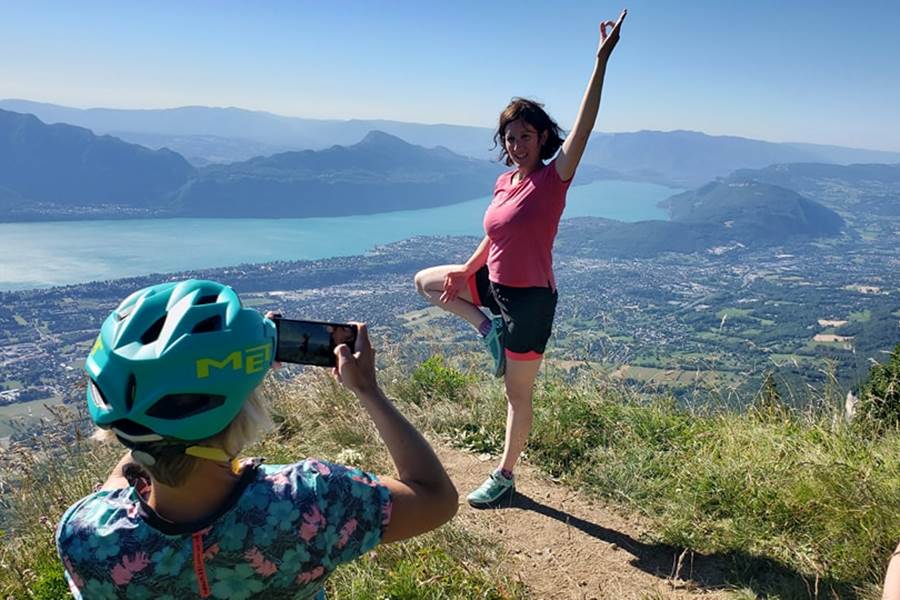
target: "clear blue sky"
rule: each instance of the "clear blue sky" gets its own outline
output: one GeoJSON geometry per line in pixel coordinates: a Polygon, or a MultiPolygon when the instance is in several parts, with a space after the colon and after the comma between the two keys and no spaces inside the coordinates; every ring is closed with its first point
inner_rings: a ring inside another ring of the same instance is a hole
{"type": "MultiPolygon", "coordinates": [[[[594,58],[600,19],[616,17],[622,5],[608,2],[545,2],[433,1],[239,2],[204,0],[185,2],[28,1],[3,3],[0,22],[0,98],[23,98],[73,106],[144,108],[189,105],[232,106],[314,118],[382,118],[409,121],[490,126],[512,95],[537,97],[566,128],[574,118],[594,58]]],[[[867,2],[746,0],[662,1],[631,1],[621,41],[609,69],[597,130],[688,129],[781,141],[804,141],[900,151],[900,1],[867,2]]]]}

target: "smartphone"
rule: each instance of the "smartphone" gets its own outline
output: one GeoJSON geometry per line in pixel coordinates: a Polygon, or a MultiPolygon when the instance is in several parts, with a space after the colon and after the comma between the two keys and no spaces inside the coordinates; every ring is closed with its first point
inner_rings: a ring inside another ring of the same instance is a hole
{"type": "Polygon", "coordinates": [[[357,326],[350,324],[277,318],[273,319],[277,329],[277,341],[275,361],[326,367],[336,367],[336,357],[333,350],[340,344],[347,344],[353,350],[357,335],[357,326]]]}

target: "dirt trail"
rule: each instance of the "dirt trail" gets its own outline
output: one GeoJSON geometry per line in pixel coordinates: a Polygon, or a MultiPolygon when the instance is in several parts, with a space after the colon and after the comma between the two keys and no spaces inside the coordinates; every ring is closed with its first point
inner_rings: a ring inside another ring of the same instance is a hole
{"type": "Polygon", "coordinates": [[[465,503],[464,495],[478,485],[495,465],[496,459],[482,460],[477,456],[440,446],[438,452],[460,492],[461,506],[457,520],[464,527],[496,540],[501,540],[508,551],[502,567],[528,585],[536,599],[558,599],[705,598],[724,598],[725,594],[714,585],[698,585],[697,580],[712,581],[721,580],[718,564],[702,564],[703,576],[699,578],[698,565],[685,556],[679,568],[679,552],[671,547],[646,542],[645,530],[637,519],[629,518],[565,486],[552,482],[528,465],[517,466],[517,495],[509,506],[493,510],[474,510],[465,503]]]}

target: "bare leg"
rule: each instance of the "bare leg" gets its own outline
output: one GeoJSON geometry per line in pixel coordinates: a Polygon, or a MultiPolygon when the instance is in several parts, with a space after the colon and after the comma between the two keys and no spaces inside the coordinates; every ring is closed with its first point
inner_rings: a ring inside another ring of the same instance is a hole
{"type": "Polygon", "coordinates": [[[418,272],[415,276],[415,283],[418,293],[431,303],[466,320],[477,330],[488,317],[476,306],[468,289],[464,289],[452,302],[444,303],[439,299],[443,291],[444,279],[446,272],[463,269],[463,265],[445,265],[428,268],[418,272]]]}
{"type": "Polygon", "coordinates": [[[500,467],[505,470],[512,471],[526,444],[531,428],[533,420],[532,400],[534,383],[543,359],[526,361],[506,360],[505,383],[508,402],[508,408],[506,432],[504,451],[500,467]]]}

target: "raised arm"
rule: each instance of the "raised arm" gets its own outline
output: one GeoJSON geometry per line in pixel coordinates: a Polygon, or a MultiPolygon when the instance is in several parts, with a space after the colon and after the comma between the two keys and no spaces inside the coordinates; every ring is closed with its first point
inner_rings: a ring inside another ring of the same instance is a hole
{"type": "Polygon", "coordinates": [[[339,381],[355,394],[373,421],[393,460],[398,472],[398,478],[380,477],[381,482],[390,490],[393,504],[391,519],[384,532],[383,542],[402,540],[434,529],[452,518],[458,509],[456,489],[428,442],[402,415],[380,389],[376,380],[373,351],[369,342],[365,325],[359,324],[355,353],[351,353],[346,345],[337,346],[338,365],[334,372],[339,381]]]}
{"type": "Polygon", "coordinates": [[[627,10],[623,10],[615,24],[608,20],[600,24],[601,40],[592,74],[580,106],[579,111],[572,129],[564,142],[555,162],[556,167],[561,179],[566,182],[573,177],[580,161],[597,118],[606,68],[609,58],[619,39],[622,22],[627,14],[627,10]],[[612,26],[612,30],[607,34],[607,26],[612,26]]]}

